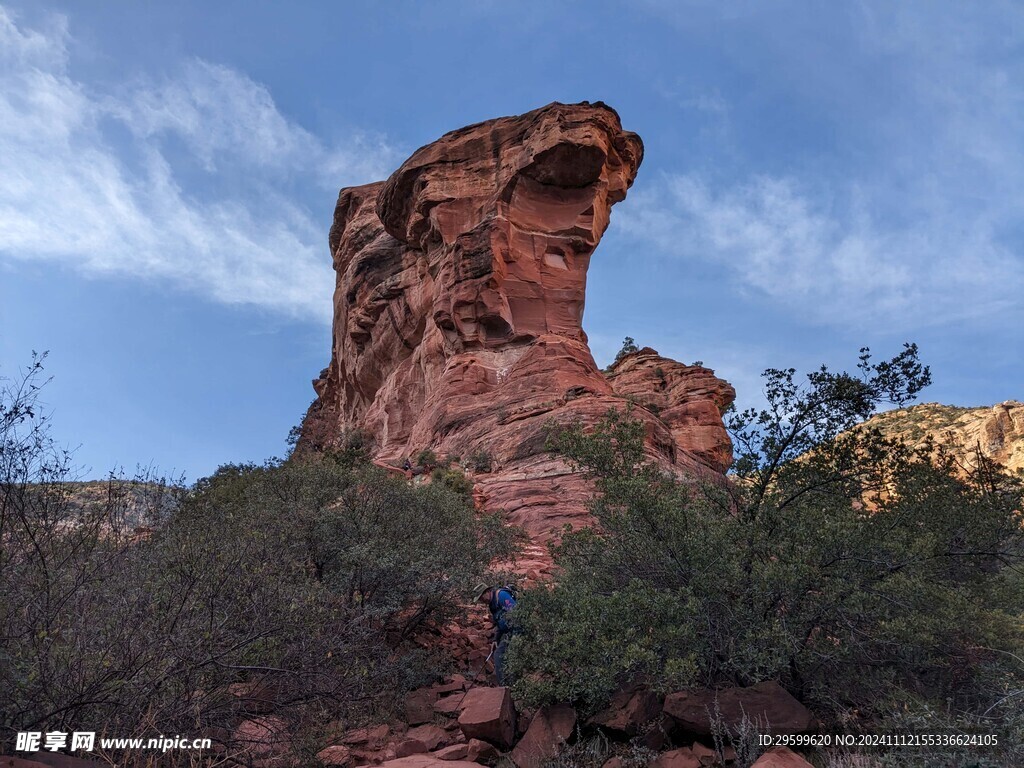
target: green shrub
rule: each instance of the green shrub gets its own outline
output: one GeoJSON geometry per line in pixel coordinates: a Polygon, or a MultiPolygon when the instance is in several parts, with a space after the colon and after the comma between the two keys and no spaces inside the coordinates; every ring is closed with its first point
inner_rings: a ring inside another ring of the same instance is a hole
{"type": "Polygon", "coordinates": [[[262,687],[275,714],[291,728],[305,727],[307,735],[293,733],[295,743],[315,744],[330,719],[350,723],[385,715],[407,688],[429,681],[438,670],[413,639],[426,624],[447,622],[458,614],[467,586],[483,576],[491,560],[510,556],[512,532],[495,517],[478,517],[467,497],[442,483],[417,488],[372,466],[350,463],[351,454],[312,454],[284,463],[226,465],[188,490],[155,483],[140,484],[151,496],[142,510],[136,488],[130,525],[120,481],[114,481],[106,498],[94,505],[71,504],[65,485],[69,459],[51,443],[34,399],[40,369],[33,369],[26,380],[0,390],[0,671],[0,730],[97,730],[120,736],[231,731],[237,720],[237,705],[227,686],[242,682],[262,687]],[[139,520],[147,526],[140,536],[133,527],[139,520]]]}
{"type": "Polygon", "coordinates": [[[429,470],[439,466],[440,462],[436,454],[430,449],[425,448],[418,453],[415,460],[415,464],[429,470]]]}
{"type": "Polygon", "coordinates": [[[486,473],[491,471],[493,461],[492,456],[486,449],[479,449],[471,454],[468,459],[468,467],[474,471],[482,473],[486,473]]]}
{"type": "Polygon", "coordinates": [[[971,477],[961,478],[951,462],[933,465],[927,449],[912,451],[867,430],[848,431],[883,401],[906,403],[930,378],[910,346],[900,357],[875,365],[862,355],[860,376],[819,370],[799,385],[792,371],[767,371],[769,408],[731,419],[737,461],[730,481],[677,480],[644,461],[642,424],[612,411],[591,434],[576,426],[555,434],[553,445],[594,479],[598,493],[592,507],[600,528],[566,533],[554,553],[563,575],[553,587],[526,591],[517,610],[522,631],[511,649],[510,664],[518,680],[516,695],[532,703],[571,699],[587,710],[600,705],[620,684],[640,678],[666,690],[684,685],[745,685],[776,678],[822,716],[882,717],[912,700],[948,701],[964,711],[979,713],[1024,687],[1024,672],[1013,658],[1021,655],[1024,588],[1018,571],[1024,557],[1020,510],[1024,504],[1023,487],[985,463],[971,477]]]}
{"type": "Polygon", "coordinates": [[[462,496],[472,500],[473,485],[472,481],[462,472],[457,469],[449,468],[448,469],[439,467],[434,470],[431,474],[431,478],[433,483],[441,485],[462,496]]]}

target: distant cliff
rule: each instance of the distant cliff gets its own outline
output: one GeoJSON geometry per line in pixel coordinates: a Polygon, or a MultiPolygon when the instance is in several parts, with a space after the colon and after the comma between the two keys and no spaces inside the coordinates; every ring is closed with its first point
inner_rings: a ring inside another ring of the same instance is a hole
{"type": "Polygon", "coordinates": [[[977,452],[1012,471],[1024,470],[1024,402],[1007,401],[991,407],[965,408],[929,403],[877,415],[867,422],[868,426],[878,427],[886,436],[895,437],[912,446],[920,446],[929,436],[937,442],[954,446],[957,454],[968,462],[977,452]]]}

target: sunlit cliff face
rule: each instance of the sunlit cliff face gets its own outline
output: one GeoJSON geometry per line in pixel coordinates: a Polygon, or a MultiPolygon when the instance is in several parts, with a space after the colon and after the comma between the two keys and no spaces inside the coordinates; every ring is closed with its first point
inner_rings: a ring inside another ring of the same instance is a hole
{"type": "Polygon", "coordinates": [[[378,199],[377,211],[389,234],[425,255],[437,292],[434,297],[432,318],[454,349],[492,348],[552,334],[586,340],[581,327],[588,260],[608,225],[611,205],[623,199],[642,158],[642,144],[636,135],[622,130],[614,113],[600,105],[584,110],[560,111],[557,107],[538,111],[532,121],[499,120],[483,135],[472,127],[450,134],[414,154],[388,181],[378,199]]]}

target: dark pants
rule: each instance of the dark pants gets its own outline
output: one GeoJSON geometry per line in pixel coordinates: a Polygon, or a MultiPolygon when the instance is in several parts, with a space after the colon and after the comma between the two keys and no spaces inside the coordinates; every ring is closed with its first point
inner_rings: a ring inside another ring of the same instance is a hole
{"type": "Polygon", "coordinates": [[[505,655],[510,638],[510,634],[506,634],[499,639],[493,658],[495,672],[498,685],[502,687],[512,682],[506,679],[504,668],[505,655]]]}

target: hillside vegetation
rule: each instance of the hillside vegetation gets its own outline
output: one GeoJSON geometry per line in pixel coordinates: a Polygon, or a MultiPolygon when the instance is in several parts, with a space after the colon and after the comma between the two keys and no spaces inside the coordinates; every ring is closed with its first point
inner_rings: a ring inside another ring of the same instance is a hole
{"type": "MultiPolygon", "coordinates": [[[[416,488],[370,465],[357,451],[262,465],[227,465],[187,490],[156,481],[67,484],[71,458],[53,444],[35,399],[43,382],[40,360],[22,377],[0,388],[0,671],[0,737],[6,747],[18,731],[90,731],[123,737],[165,733],[212,737],[222,751],[237,752],[233,734],[245,711],[274,711],[308,765],[333,721],[343,728],[392,711],[406,690],[435,679],[448,660],[433,657],[414,641],[420,628],[456,617],[468,591],[496,556],[508,557],[512,538],[499,519],[477,515],[467,497],[440,483],[416,488]]],[[[111,759],[144,759],[139,753],[111,759]]]]}
{"type": "MultiPolygon", "coordinates": [[[[750,686],[774,680],[836,732],[997,733],[1000,748],[878,752],[853,764],[841,753],[819,752],[818,765],[994,766],[1024,764],[1024,518],[1024,483],[982,454],[968,464],[925,441],[915,447],[883,427],[926,411],[899,411],[871,418],[882,405],[905,406],[931,381],[910,345],[893,359],[875,363],[865,349],[855,374],[820,369],[800,380],[793,369],[766,371],[767,408],[730,417],[735,459],[731,474],[677,477],[648,461],[644,422],[613,409],[595,426],[551,427],[549,446],[593,482],[594,527],[565,531],[552,549],[558,575],[520,591],[508,667],[520,708],[570,704],[584,717],[599,711],[621,690],[637,684],[657,693],[750,686]]],[[[450,662],[422,638],[425,630],[460,620],[470,587],[515,553],[516,530],[474,509],[464,482],[410,483],[369,463],[364,440],[348,441],[343,450],[254,465],[226,465],[188,489],[151,478],[84,485],[69,483],[70,457],[55,446],[36,404],[43,370],[39,361],[0,393],[0,736],[26,730],[90,730],[123,736],[177,733],[212,737],[221,755],[238,755],[240,724],[271,712],[297,765],[317,765],[316,753],[362,724],[395,722],[405,693],[437,681],[450,662]]],[[[559,765],[600,768],[609,751],[585,732],[559,765]]],[[[716,738],[735,745],[743,768],[757,758],[757,722],[741,733],[724,730],[716,738]]],[[[642,766],[655,755],[637,741],[630,765],[642,766]]],[[[935,423],[959,424],[964,414],[950,410],[935,423]]]]}
{"type": "Polygon", "coordinates": [[[883,404],[905,405],[931,380],[912,346],[892,360],[876,364],[864,352],[856,375],[818,370],[801,382],[792,370],[766,371],[767,409],[734,415],[730,424],[736,450],[736,483],[714,478],[679,480],[644,460],[642,423],[612,411],[595,432],[577,427],[556,431],[552,445],[594,480],[598,494],[592,508],[600,527],[568,532],[553,552],[562,575],[553,586],[529,590],[522,599],[522,637],[513,650],[520,696],[534,703],[571,701],[591,712],[601,708],[623,684],[639,680],[664,693],[686,687],[747,686],[776,679],[834,729],[861,730],[1001,732],[1006,749],[977,762],[977,750],[894,753],[899,765],[1018,765],[1024,734],[1024,577],[1024,485],[982,456],[966,468],[950,455],[936,456],[930,445],[919,451],[873,428],[853,429],[883,404]]]}
{"type": "Polygon", "coordinates": [[[963,464],[974,466],[978,454],[1011,472],[1024,471],[1024,403],[1011,400],[990,407],[964,408],[934,403],[921,404],[876,415],[864,425],[868,428],[876,428],[883,434],[912,447],[921,447],[930,441],[955,453],[963,464]]]}

